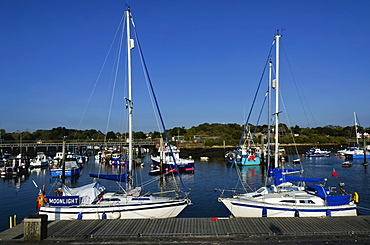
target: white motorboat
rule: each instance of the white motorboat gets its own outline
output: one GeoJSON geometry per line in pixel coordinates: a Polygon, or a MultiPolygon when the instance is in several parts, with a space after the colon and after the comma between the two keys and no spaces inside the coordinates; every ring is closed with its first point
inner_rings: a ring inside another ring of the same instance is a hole
{"type": "Polygon", "coordinates": [[[44,167],[49,165],[49,164],[52,160],[52,158],[48,156],[43,152],[38,152],[35,158],[33,158],[30,162],[30,167],[44,167]]]}

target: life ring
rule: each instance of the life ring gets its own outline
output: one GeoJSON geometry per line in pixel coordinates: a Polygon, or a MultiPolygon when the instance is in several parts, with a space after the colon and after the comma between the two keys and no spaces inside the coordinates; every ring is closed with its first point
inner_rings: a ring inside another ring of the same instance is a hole
{"type": "Polygon", "coordinates": [[[357,192],[353,192],[352,195],[352,200],[356,203],[360,202],[359,201],[359,196],[357,192]]]}

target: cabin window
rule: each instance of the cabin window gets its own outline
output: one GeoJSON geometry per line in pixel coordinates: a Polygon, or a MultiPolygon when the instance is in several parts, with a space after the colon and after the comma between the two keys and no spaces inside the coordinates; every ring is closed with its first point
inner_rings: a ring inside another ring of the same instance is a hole
{"type": "Polygon", "coordinates": [[[283,200],[280,202],[285,203],[295,203],[295,200],[283,200]]]}
{"type": "Polygon", "coordinates": [[[315,204],[314,201],[310,200],[300,200],[300,203],[305,204],[315,204]]]}

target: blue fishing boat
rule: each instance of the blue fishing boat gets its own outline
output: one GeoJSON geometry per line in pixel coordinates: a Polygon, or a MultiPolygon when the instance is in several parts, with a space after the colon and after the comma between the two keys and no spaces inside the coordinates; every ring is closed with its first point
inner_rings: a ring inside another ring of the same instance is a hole
{"type": "Polygon", "coordinates": [[[233,151],[229,151],[225,153],[225,157],[226,161],[232,164],[234,163],[238,165],[245,166],[261,165],[261,149],[259,146],[255,146],[253,139],[253,136],[250,131],[250,129],[247,125],[248,131],[245,138],[245,133],[244,130],[240,140],[239,145],[237,149],[233,151]],[[241,143],[244,137],[244,141],[241,145],[241,143]]]}
{"type": "Polygon", "coordinates": [[[80,175],[81,169],[82,168],[78,162],[78,160],[72,156],[70,155],[68,155],[65,160],[63,168],[63,160],[56,164],[52,165],[50,171],[50,175],[53,177],[59,177],[63,176],[63,171],[65,172],[64,176],[67,177],[77,176],[80,175]]]}

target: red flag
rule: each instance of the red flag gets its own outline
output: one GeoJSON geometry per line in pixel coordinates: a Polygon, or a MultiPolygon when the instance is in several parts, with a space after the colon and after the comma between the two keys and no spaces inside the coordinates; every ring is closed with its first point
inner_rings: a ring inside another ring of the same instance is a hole
{"type": "Polygon", "coordinates": [[[333,167],[332,176],[338,178],[338,174],[336,172],[334,168],[333,167]]]}

